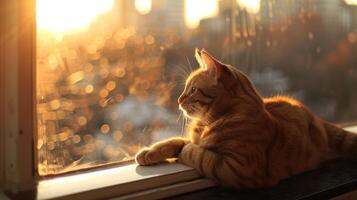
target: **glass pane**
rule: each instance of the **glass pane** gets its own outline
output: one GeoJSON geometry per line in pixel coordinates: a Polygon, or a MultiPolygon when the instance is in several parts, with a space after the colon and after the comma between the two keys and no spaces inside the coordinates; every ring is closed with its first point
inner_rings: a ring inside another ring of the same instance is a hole
{"type": "Polygon", "coordinates": [[[194,48],[204,48],[226,63],[232,64],[248,74],[263,96],[282,95],[292,96],[302,101],[321,117],[336,122],[347,122],[357,119],[357,35],[357,1],[351,0],[197,0],[37,0],[37,70],[38,168],[41,175],[57,174],[114,162],[130,161],[140,148],[165,138],[183,134],[184,121],[177,108],[177,99],[183,87],[186,76],[197,65],[193,56],[194,48]]]}

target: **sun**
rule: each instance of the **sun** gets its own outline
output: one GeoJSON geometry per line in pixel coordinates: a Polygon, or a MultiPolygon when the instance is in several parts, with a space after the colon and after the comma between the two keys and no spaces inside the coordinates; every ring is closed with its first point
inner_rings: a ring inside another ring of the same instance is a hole
{"type": "Polygon", "coordinates": [[[197,27],[202,19],[214,16],[218,14],[218,0],[185,0],[185,23],[187,27],[192,29],[197,27]]]}
{"type": "Polygon", "coordinates": [[[152,0],[135,0],[135,7],[138,12],[143,15],[150,13],[150,12],[152,8],[152,0]]]}
{"type": "Polygon", "coordinates": [[[345,0],[346,4],[350,5],[357,6],[357,0],[345,0]]]}
{"type": "Polygon", "coordinates": [[[238,5],[242,8],[244,8],[250,13],[251,13],[255,14],[259,12],[260,8],[260,0],[237,0],[238,5]]]}
{"type": "Polygon", "coordinates": [[[82,30],[86,28],[98,15],[105,13],[109,11],[113,8],[113,0],[52,0],[37,0],[36,5],[36,21],[38,29],[44,29],[53,32],[66,32],[71,31],[82,30]]]}

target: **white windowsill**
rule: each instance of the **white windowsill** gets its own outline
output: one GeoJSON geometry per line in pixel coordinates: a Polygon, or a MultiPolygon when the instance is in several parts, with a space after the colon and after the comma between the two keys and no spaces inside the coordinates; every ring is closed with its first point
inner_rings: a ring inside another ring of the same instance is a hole
{"type": "Polygon", "coordinates": [[[37,200],[50,199],[87,199],[85,200],[96,199],[112,198],[123,199],[140,199],[144,197],[151,198],[157,197],[161,198],[184,193],[196,190],[214,186],[212,181],[205,179],[201,179],[198,173],[192,168],[176,163],[164,164],[155,166],[145,167],[134,164],[107,169],[103,169],[91,172],[85,172],[78,174],[48,179],[39,181],[37,195],[37,200]]]}

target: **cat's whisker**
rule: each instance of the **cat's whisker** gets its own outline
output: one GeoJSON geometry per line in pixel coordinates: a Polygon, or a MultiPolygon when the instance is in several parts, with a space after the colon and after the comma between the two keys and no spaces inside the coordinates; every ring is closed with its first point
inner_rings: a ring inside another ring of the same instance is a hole
{"type": "Polygon", "coordinates": [[[187,78],[191,73],[192,71],[189,70],[191,69],[186,66],[188,65],[179,65],[187,74],[187,78]]]}
{"type": "Polygon", "coordinates": [[[183,74],[188,75],[188,72],[184,70],[183,70],[181,66],[176,64],[172,64],[174,65],[171,65],[168,67],[173,68],[175,74],[176,73],[181,72],[183,74]]]}
{"type": "Polygon", "coordinates": [[[179,65],[181,66],[183,70],[185,70],[188,75],[191,73],[190,68],[186,65],[179,65]]]}
{"type": "Polygon", "coordinates": [[[185,134],[185,129],[187,120],[186,117],[185,117],[183,121],[182,132],[182,136],[186,135],[185,134]]]}
{"type": "Polygon", "coordinates": [[[175,69],[177,69],[176,72],[179,73],[179,72],[182,73],[178,75],[182,76],[182,77],[185,81],[186,79],[189,75],[189,72],[185,71],[187,70],[184,70],[182,66],[176,65],[175,64],[175,69]]]}
{"type": "Polygon", "coordinates": [[[193,69],[189,59],[188,59],[187,55],[185,55],[186,59],[187,60],[190,71],[191,74],[193,71],[193,69]]]}
{"type": "Polygon", "coordinates": [[[179,80],[177,81],[180,86],[183,85],[187,84],[186,83],[186,80],[189,75],[185,70],[180,67],[181,66],[176,65],[176,67],[175,65],[176,69],[174,73],[176,73],[177,76],[178,74],[179,80]]]}
{"type": "Polygon", "coordinates": [[[181,129],[181,136],[184,136],[185,129],[186,123],[186,118],[184,115],[183,118],[181,129]]]}
{"type": "Polygon", "coordinates": [[[185,79],[182,79],[179,83],[179,85],[181,85],[185,86],[186,84],[186,83],[185,79]]]}
{"type": "Polygon", "coordinates": [[[176,122],[180,122],[179,121],[182,115],[182,112],[180,112],[180,113],[177,120],[176,121],[176,122]]]}
{"type": "Polygon", "coordinates": [[[184,72],[180,70],[181,71],[177,70],[175,73],[176,75],[180,75],[178,76],[183,80],[187,78],[185,77],[189,76],[184,72]]]}

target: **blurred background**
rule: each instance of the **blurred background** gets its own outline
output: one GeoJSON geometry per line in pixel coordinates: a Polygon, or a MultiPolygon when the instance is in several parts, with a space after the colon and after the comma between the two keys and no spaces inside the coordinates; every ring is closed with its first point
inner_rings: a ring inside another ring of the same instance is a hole
{"type": "Polygon", "coordinates": [[[38,129],[37,154],[39,175],[52,175],[105,164],[130,161],[140,148],[169,137],[184,134],[185,121],[178,110],[177,99],[183,88],[185,79],[189,73],[197,67],[193,54],[196,47],[206,49],[223,62],[231,64],[248,74],[263,96],[288,95],[298,99],[306,104],[319,116],[337,123],[345,123],[357,120],[357,0],[93,0],[37,0],[37,121],[38,129]]]}

